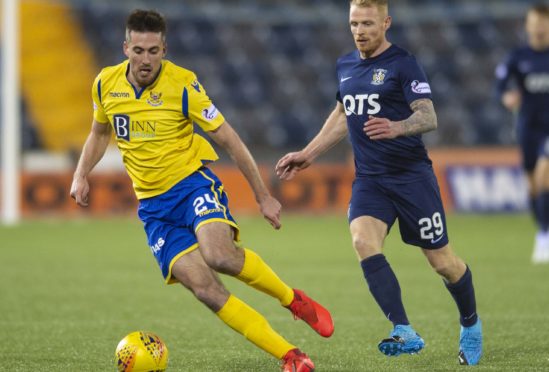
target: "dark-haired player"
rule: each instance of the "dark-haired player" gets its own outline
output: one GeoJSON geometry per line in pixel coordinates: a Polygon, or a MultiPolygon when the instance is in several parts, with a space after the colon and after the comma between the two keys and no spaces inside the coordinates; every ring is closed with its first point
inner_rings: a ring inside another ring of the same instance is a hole
{"type": "Polygon", "coordinates": [[[315,367],[309,357],[273,330],[263,316],[228,291],[221,282],[217,273],[230,275],[275,298],[324,337],[330,337],[334,328],[329,312],[299,290],[294,290],[281,280],[255,252],[237,245],[239,229],[229,210],[227,196],[219,179],[206,166],[218,156],[206,139],[193,132],[193,122],[198,124],[213,140],[228,152],[250,184],[262,214],[276,230],[280,227],[280,203],[270,195],[261,178],[254,160],[243,142],[211,101],[194,73],[163,59],[166,52],[166,26],[164,18],[155,11],[136,10],[127,19],[124,51],[128,59],[118,65],[104,68],[93,83],[94,116],[91,132],[86,142],[73,179],[71,195],[80,206],[87,206],[89,189],[88,175],[104,154],[113,132],[127,171],[132,180],[139,203],[138,214],[144,225],[150,247],[167,283],[181,283],[224,322],[259,347],[282,361],[284,371],[312,371],[315,367]]]}
{"type": "Polygon", "coordinates": [[[540,4],[531,7],[527,13],[525,25],[528,40],[527,44],[512,51],[506,59],[496,68],[497,88],[502,103],[509,111],[517,113],[517,137],[520,147],[522,158],[522,165],[527,177],[528,182],[531,208],[538,227],[532,259],[533,263],[549,263],[549,5],[540,4]]]}
{"type": "Polygon", "coordinates": [[[449,244],[445,216],[437,183],[430,161],[420,135],[438,127],[431,97],[431,90],[424,73],[413,55],[386,40],[386,32],[391,24],[387,0],[353,0],[350,4],[350,26],[357,50],[340,58],[337,62],[338,89],[336,106],[315,138],[301,151],[287,154],[279,160],[275,170],[281,179],[292,179],[296,173],[311,165],[312,161],[346,136],[350,136],[355,160],[356,176],[353,184],[348,216],[353,245],[360,259],[360,264],[371,293],[393,326],[390,336],[379,343],[379,350],[389,356],[418,353],[424,346],[424,341],[411,326],[403,305],[399,283],[382,251],[384,240],[397,218],[403,242],[420,247],[434,270],[441,275],[459,310],[461,326],[459,358],[460,364],[478,364],[482,350],[482,336],[481,323],[476,311],[476,302],[471,272],[461,259],[455,255],[449,244]]]}

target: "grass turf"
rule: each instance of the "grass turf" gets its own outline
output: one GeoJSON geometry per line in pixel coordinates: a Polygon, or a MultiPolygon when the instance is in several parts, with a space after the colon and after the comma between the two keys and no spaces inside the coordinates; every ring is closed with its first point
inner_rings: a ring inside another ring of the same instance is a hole
{"type": "MultiPolygon", "coordinates": [[[[169,371],[277,371],[279,363],[227,327],[179,285],[166,286],[147,247],[141,225],[135,219],[110,219],[106,220],[62,220],[26,222],[17,227],[0,227],[0,371],[114,371],[114,350],[119,340],[133,330],[150,330],[162,336],[170,351],[169,371]]],[[[292,286],[304,289],[332,311],[337,329],[331,339],[322,339],[301,322],[295,322],[288,311],[263,294],[258,293],[232,278],[222,278],[230,290],[264,314],[274,328],[310,355],[319,371],[423,371],[464,370],[457,363],[458,313],[441,280],[434,274],[417,248],[406,246],[400,242],[398,228],[394,228],[386,243],[385,252],[400,281],[409,318],[427,343],[420,355],[389,358],[379,354],[376,344],[390,332],[390,327],[370,295],[352,249],[345,216],[284,216],[282,231],[274,231],[260,218],[240,218],[244,245],[255,250],[292,286]]],[[[485,339],[484,356],[476,370],[506,371],[549,370],[549,265],[535,267],[529,263],[535,228],[527,215],[449,216],[449,234],[454,248],[471,267],[476,287],[479,314],[483,320],[485,339]]]]}

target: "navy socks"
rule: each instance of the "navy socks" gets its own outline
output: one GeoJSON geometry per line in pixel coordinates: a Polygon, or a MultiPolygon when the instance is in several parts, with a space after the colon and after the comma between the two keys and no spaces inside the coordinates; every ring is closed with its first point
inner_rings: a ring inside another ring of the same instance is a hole
{"type": "Polygon", "coordinates": [[[543,191],[537,198],[537,214],[539,226],[541,231],[546,232],[549,230],[549,192],[543,191]]]}
{"type": "MultiPolygon", "coordinates": [[[[370,291],[387,318],[395,325],[400,324],[408,326],[409,322],[402,301],[401,294],[401,290],[397,279],[392,269],[383,254],[378,254],[361,261],[361,266],[370,291]]],[[[468,266],[463,276],[455,283],[444,283],[456,302],[460,315],[460,323],[465,327],[469,327],[475,324],[478,318],[476,311],[476,301],[472,278],[472,274],[468,266]]]]}
{"type": "Polygon", "coordinates": [[[395,325],[399,324],[406,325],[410,325],[405,312],[401,297],[401,290],[397,279],[392,269],[383,254],[377,254],[361,261],[361,265],[364,275],[369,287],[370,291],[387,318],[395,325]]]}
{"type": "Polygon", "coordinates": [[[540,220],[538,210],[538,198],[534,196],[530,195],[529,198],[529,205],[531,214],[536,224],[539,225],[540,220]]]}
{"type": "Polygon", "coordinates": [[[476,323],[478,317],[476,311],[476,301],[471,272],[468,266],[463,276],[455,283],[450,283],[444,282],[447,288],[456,302],[460,315],[460,322],[463,327],[470,327],[476,323]]]}

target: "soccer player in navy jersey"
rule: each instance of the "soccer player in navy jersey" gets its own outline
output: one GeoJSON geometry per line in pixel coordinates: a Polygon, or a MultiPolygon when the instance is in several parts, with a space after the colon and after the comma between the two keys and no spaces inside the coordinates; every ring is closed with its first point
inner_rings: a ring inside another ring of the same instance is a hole
{"type": "Polygon", "coordinates": [[[528,36],[528,44],[512,51],[502,63],[496,68],[497,90],[502,103],[508,110],[517,114],[517,138],[520,145],[523,168],[527,176],[531,208],[539,229],[536,238],[532,259],[533,263],[549,263],[549,82],[549,5],[539,4],[530,8],[526,17],[526,32],[528,36]]]}
{"type": "Polygon", "coordinates": [[[482,351],[482,328],[477,312],[471,271],[450,247],[444,211],[436,178],[420,134],[436,129],[437,121],[431,98],[431,91],[424,72],[410,53],[386,40],[386,32],[391,24],[387,0],[351,0],[350,5],[350,27],[357,49],[337,60],[337,74],[339,83],[336,106],[315,138],[301,151],[289,153],[282,157],[276,165],[277,176],[285,180],[292,179],[296,173],[308,167],[315,159],[349,134],[355,158],[355,175],[348,215],[353,245],[359,257],[362,270],[372,295],[394,327],[388,338],[381,341],[378,346],[380,351],[389,356],[418,353],[424,346],[424,341],[411,326],[404,308],[398,280],[382,252],[383,243],[392,225],[398,218],[401,237],[404,242],[421,248],[434,270],[443,277],[445,285],[456,302],[460,315],[461,330],[459,346],[459,363],[473,365],[478,364],[482,351]]]}

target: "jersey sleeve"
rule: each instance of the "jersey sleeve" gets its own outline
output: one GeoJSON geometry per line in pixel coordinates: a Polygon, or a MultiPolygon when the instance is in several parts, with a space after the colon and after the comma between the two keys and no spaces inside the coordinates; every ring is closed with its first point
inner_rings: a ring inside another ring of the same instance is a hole
{"type": "Polygon", "coordinates": [[[93,107],[94,111],[93,116],[95,120],[100,123],[109,123],[109,119],[105,113],[102,105],[101,84],[101,73],[96,78],[93,84],[92,89],[92,93],[93,107]]]}
{"type": "Polygon", "coordinates": [[[509,89],[510,83],[513,77],[516,70],[516,64],[513,52],[507,56],[505,60],[498,64],[495,71],[496,85],[495,85],[497,97],[500,99],[504,92],[509,89]]]}
{"type": "Polygon", "coordinates": [[[336,80],[338,83],[338,89],[335,97],[337,102],[343,103],[343,101],[341,95],[339,83],[341,80],[340,72],[339,71],[340,59],[338,59],[336,63],[336,80]]]}
{"type": "Polygon", "coordinates": [[[195,76],[193,76],[192,82],[184,87],[183,93],[182,104],[183,115],[197,124],[206,132],[216,130],[225,120],[223,116],[209,98],[203,86],[199,82],[195,76]]]}
{"type": "Polygon", "coordinates": [[[415,100],[427,98],[432,100],[431,89],[424,71],[413,56],[410,56],[404,59],[400,73],[401,86],[406,100],[410,105],[415,100]]]}

